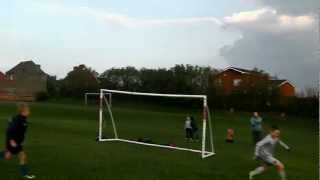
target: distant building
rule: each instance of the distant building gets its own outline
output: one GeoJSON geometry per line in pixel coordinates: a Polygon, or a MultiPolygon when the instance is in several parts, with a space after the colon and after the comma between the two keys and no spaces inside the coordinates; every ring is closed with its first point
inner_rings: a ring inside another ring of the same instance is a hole
{"type": "Polygon", "coordinates": [[[20,100],[31,101],[35,100],[36,96],[39,92],[47,92],[47,79],[48,75],[42,71],[40,65],[35,64],[33,61],[24,61],[21,62],[10,70],[6,72],[5,78],[0,81],[0,100],[20,100]]]}
{"type": "Polygon", "coordinates": [[[288,97],[296,96],[295,95],[295,87],[292,83],[287,80],[271,80],[272,87],[274,88],[278,88],[281,96],[288,97]]]}
{"type": "Polygon", "coordinates": [[[6,78],[5,74],[0,71],[0,81],[2,81],[6,79],[6,78]]]}
{"type": "Polygon", "coordinates": [[[268,77],[258,72],[252,70],[240,69],[242,68],[229,67],[218,73],[216,78],[215,80],[217,85],[221,87],[225,93],[230,93],[235,91],[244,86],[254,86],[259,82],[264,81],[268,81],[268,77]]]}
{"type": "Polygon", "coordinates": [[[229,67],[218,73],[215,79],[215,81],[216,85],[220,86],[225,93],[231,93],[238,90],[242,88],[248,88],[253,87],[260,83],[261,82],[266,82],[266,84],[270,85],[269,89],[279,88],[280,94],[287,97],[296,95],[295,94],[295,88],[293,84],[286,80],[272,80],[266,75],[262,73],[256,71],[233,67],[229,67]]]}
{"type": "Polygon", "coordinates": [[[14,93],[14,85],[15,87],[14,81],[7,79],[6,75],[4,73],[0,72],[0,100],[10,100],[15,98],[13,91],[14,93]]]}

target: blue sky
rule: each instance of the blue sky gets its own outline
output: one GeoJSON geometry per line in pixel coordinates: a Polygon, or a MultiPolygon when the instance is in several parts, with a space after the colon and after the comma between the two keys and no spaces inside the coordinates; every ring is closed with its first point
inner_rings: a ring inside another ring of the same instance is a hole
{"type": "MultiPolygon", "coordinates": [[[[263,0],[227,0],[223,1],[205,0],[72,0],[65,1],[61,0],[2,0],[2,6],[0,6],[0,36],[1,40],[0,45],[1,71],[5,71],[22,60],[27,60],[31,59],[40,64],[44,70],[50,74],[62,77],[74,66],[83,63],[101,72],[110,67],[134,66],[139,67],[169,67],[175,64],[186,64],[209,65],[216,68],[223,68],[229,65],[237,65],[248,68],[256,67],[265,68],[275,74],[279,74],[289,78],[286,73],[282,73],[275,68],[265,66],[266,62],[242,63],[247,56],[239,57],[235,63],[230,54],[221,55],[222,49],[233,49],[239,40],[248,38],[247,34],[259,27],[264,27],[263,31],[257,34],[274,33],[269,31],[268,24],[264,20],[264,26],[259,25],[264,19],[264,14],[268,13],[275,17],[275,22],[286,20],[281,14],[273,14],[273,4],[265,4],[263,0]]],[[[291,14],[284,30],[289,28],[294,30],[301,29],[300,16],[291,14]],[[288,22],[293,22],[294,26],[287,26],[288,22]]],[[[276,24],[278,28],[283,28],[283,24],[276,24]]],[[[247,52],[245,49],[240,52],[247,52]]]]}

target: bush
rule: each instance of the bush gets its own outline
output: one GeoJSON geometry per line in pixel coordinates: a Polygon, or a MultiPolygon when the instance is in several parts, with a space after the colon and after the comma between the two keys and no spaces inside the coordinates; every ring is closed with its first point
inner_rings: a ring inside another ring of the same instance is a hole
{"type": "Polygon", "coordinates": [[[38,101],[45,101],[49,99],[49,94],[46,92],[39,92],[38,94],[37,92],[36,99],[38,101]]]}

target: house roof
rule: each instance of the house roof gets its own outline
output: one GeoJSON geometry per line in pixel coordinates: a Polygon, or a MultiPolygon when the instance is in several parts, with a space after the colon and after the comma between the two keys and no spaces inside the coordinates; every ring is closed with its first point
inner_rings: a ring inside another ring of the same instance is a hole
{"type": "Polygon", "coordinates": [[[271,80],[271,84],[275,86],[280,87],[285,84],[288,83],[294,87],[294,85],[290,82],[288,80],[282,79],[278,79],[280,80],[271,80]]]}
{"type": "Polygon", "coordinates": [[[41,70],[40,65],[35,64],[33,61],[23,61],[21,62],[5,73],[10,74],[12,74],[22,69],[29,71],[34,71],[36,70],[38,74],[46,75],[46,73],[45,72],[41,70]],[[38,68],[35,68],[36,67],[38,68]]]}
{"type": "Polygon", "coordinates": [[[223,72],[228,70],[232,70],[238,72],[242,74],[249,74],[254,72],[255,71],[240,68],[233,67],[229,67],[225,69],[221,72],[223,72]]]}

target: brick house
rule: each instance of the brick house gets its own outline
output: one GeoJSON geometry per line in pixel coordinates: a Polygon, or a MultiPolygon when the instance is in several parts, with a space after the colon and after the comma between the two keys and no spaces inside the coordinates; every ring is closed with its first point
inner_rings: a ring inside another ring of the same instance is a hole
{"type": "Polygon", "coordinates": [[[240,68],[233,67],[229,67],[218,73],[215,79],[215,84],[216,84],[223,89],[222,90],[226,93],[231,93],[243,87],[247,88],[251,86],[254,87],[264,83],[270,85],[269,89],[279,88],[280,94],[283,96],[294,96],[295,94],[295,88],[292,83],[286,80],[272,80],[266,75],[262,73],[252,70],[248,70],[240,68]]]}
{"type": "Polygon", "coordinates": [[[10,70],[6,72],[5,76],[0,82],[0,100],[16,100],[31,101],[35,100],[36,96],[39,92],[47,92],[47,79],[48,75],[42,71],[40,65],[35,64],[33,61],[24,61],[21,62],[10,70]]]}
{"type": "Polygon", "coordinates": [[[292,83],[287,80],[271,80],[271,84],[273,85],[273,88],[278,88],[280,92],[280,95],[286,97],[291,97],[295,96],[295,87],[292,83]]]}

